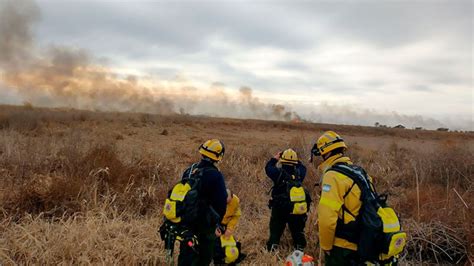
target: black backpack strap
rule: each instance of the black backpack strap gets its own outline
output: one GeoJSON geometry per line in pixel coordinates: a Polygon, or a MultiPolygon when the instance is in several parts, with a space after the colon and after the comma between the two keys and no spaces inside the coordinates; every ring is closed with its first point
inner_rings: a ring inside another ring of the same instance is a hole
{"type": "Polygon", "coordinates": [[[284,169],[280,168],[280,173],[276,183],[275,182],[275,186],[279,186],[280,185],[285,181],[286,181],[286,178],[288,174],[284,169]]]}
{"type": "MultiPolygon", "coordinates": [[[[357,185],[361,191],[361,196],[360,200],[369,195],[371,195],[375,197],[376,193],[372,191],[373,187],[364,169],[355,165],[350,165],[346,163],[337,163],[331,167],[328,171],[334,171],[342,174],[352,179],[353,183],[349,189],[343,196],[344,202],[346,198],[349,194],[355,185],[357,185]]],[[[344,203],[343,203],[341,207],[343,211],[343,219],[345,212],[349,213],[352,217],[357,218],[354,214],[348,210],[344,203]]]]}
{"type": "Polygon", "coordinates": [[[280,179],[282,175],[284,177],[283,181],[294,180],[302,181],[301,180],[301,174],[299,170],[295,165],[294,168],[294,174],[292,174],[288,173],[285,169],[281,168],[280,175],[280,179]],[[290,178],[293,176],[296,178],[294,179],[290,178]]]}
{"type": "Polygon", "coordinates": [[[274,182],[273,186],[271,188],[268,193],[269,194],[277,187],[283,185],[286,180],[287,173],[284,169],[280,168],[279,175],[276,182],[274,182]]]}
{"type": "Polygon", "coordinates": [[[212,171],[218,171],[215,168],[210,166],[201,167],[200,168],[198,163],[194,163],[196,164],[193,164],[195,171],[194,173],[190,173],[189,178],[190,180],[194,180],[192,184],[196,186],[196,189],[200,192],[202,187],[201,180],[202,176],[207,172],[212,171]]]}
{"type": "Polygon", "coordinates": [[[198,165],[198,163],[195,163],[190,166],[190,167],[186,169],[184,173],[183,172],[182,182],[189,180],[193,178],[193,173],[197,167],[198,165]]]}
{"type": "MultiPolygon", "coordinates": [[[[352,166],[344,163],[339,163],[334,165],[326,171],[334,171],[342,174],[352,179],[354,181],[350,187],[345,193],[343,197],[343,203],[341,207],[342,209],[342,219],[338,218],[337,223],[335,235],[340,238],[347,240],[352,243],[357,243],[358,239],[358,234],[357,230],[358,226],[358,219],[352,212],[348,210],[344,203],[346,198],[355,186],[356,185],[360,186],[358,181],[359,177],[354,176],[354,174],[351,170],[352,166]],[[344,218],[346,212],[350,214],[355,220],[346,224],[344,222],[344,218]]],[[[361,195],[361,201],[362,199],[362,193],[361,195]]]]}
{"type": "Polygon", "coordinates": [[[299,179],[301,179],[301,174],[299,169],[296,165],[295,168],[295,176],[299,179]]]}
{"type": "Polygon", "coordinates": [[[371,183],[364,169],[355,165],[341,164],[335,164],[327,171],[331,170],[342,174],[352,179],[358,186],[362,193],[361,198],[367,196],[375,198],[375,192],[371,183]]]}
{"type": "Polygon", "coordinates": [[[353,182],[353,184],[351,186],[346,192],[343,197],[343,203],[341,207],[343,211],[342,217],[344,218],[344,214],[345,212],[349,213],[352,217],[356,218],[356,217],[353,213],[348,210],[344,203],[346,198],[352,190],[353,188],[356,184],[356,182],[353,182]]]}
{"type": "Polygon", "coordinates": [[[194,168],[195,170],[198,164],[196,163],[195,163],[191,165],[188,175],[188,179],[192,178],[194,170],[194,168]]]}
{"type": "Polygon", "coordinates": [[[209,166],[199,167],[199,163],[195,163],[189,168],[189,172],[187,178],[190,179],[198,179],[203,176],[204,173],[208,171],[217,170],[213,167],[209,166]]]}

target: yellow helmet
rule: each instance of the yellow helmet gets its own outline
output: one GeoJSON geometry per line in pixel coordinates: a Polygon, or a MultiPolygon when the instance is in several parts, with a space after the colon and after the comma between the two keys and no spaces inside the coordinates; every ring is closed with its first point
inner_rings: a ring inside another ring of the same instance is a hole
{"type": "Polygon", "coordinates": [[[217,162],[221,160],[222,160],[223,157],[225,152],[225,148],[224,143],[217,139],[211,139],[202,144],[199,149],[199,153],[206,157],[211,159],[212,160],[217,162]]]}
{"type": "Polygon", "coordinates": [[[345,143],[341,137],[336,133],[333,131],[326,131],[317,141],[315,145],[313,147],[311,151],[313,155],[317,156],[321,156],[326,154],[338,148],[343,148],[347,149],[347,147],[345,143]]]}
{"type": "Polygon", "coordinates": [[[298,158],[297,154],[294,150],[290,148],[282,152],[281,156],[280,157],[280,162],[286,164],[297,164],[298,162],[298,158]]]}

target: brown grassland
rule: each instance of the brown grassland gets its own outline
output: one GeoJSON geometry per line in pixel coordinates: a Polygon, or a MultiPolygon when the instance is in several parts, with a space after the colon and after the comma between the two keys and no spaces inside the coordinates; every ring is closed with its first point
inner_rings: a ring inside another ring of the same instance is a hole
{"type": "MultiPolygon", "coordinates": [[[[291,251],[291,240],[288,233],[283,236],[281,252],[274,254],[264,251],[264,244],[268,235],[269,210],[267,206],[271,184],[264,171],[265,162],[278,151],[288,147],[294,148],[305,161],[309,171],[305,184],[317,201],[318,188],[314,186],[321,174],[307,160],[310,146],[324,130],[333,129],[342,135],[348,143],[350,156],[373,176],[379,192],[389,192],[389,202],[400,214],[404,228],[409,234],[408,246],[402,257],[403,264],[472,264],[474,251],[473,201],[474,197],[474,134],[302,123],[198,117],[179,115],[168,116],[126,113],[106,113],[60,109],[46,109],[29,106],[17,107],[0,105],[0,264],[164,264],[163,244],[156,232],[162,221],[161,207],[168,190],[178,179],[185,168],[199,159],[197,147],[208,138],[220,138],[226,143],[226,155],[219,167],[225,175],[227,185],[241,198],[243,214],[237,234],[248,257],[243,264],[278,265],[291,251]]],[[[306,228],[309,245],[306,252],[319,258],[316,227],[317,211],[313,205],[306,228]]]]}

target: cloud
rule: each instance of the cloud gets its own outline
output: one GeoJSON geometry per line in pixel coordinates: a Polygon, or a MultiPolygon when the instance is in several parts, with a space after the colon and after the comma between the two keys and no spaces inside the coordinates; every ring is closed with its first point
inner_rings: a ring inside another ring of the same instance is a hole
{"type": "Polygon", "coordinates": [[[173,81],[139,77],[115,72],[105,65],[99,64],[93,55],[81,49],[54,45],[43,48],[38,47],[32,37],[32,26],[39,11],[34,2],[25,0],[19,5],[12,1],[4,1],[0,7],[0,25],[7,25],[0,27],[0,50],[2,56],[0,58],[2,90],[7,90],[4,101],[8,101],[11,95],[18,95],[21,99],[35,105],[46,106],[66,106],[76,108],[111,111],[126,111],[168,114],[176,112],[199,114],[245,118],[253,118],[283,120],[290,120],[299,116],[281,104],[276,109],[274,104],[260,102],[259,98],[254,96],[251,88],[242,87],[237,95],[228,93],[215,82],[211,89],[200,88],[198,84],[190,82],[183,78],[173,81]]]}
{"type": "MultiPolygon", "coordinates": [[[[177,86],[174,82],[186,76],[186,84],[198,88],[209,88],[209,84],[217,82],[226,84],[224,91],[238,98],[240,86],[253,87],[252,94],[265,104],[290,104],[296,108],[310,103],[317,105],[323,102],[338,106],[368,106],[373,111],[385,113],[395,110],[402,114],[436,117],[444,121],[456,121],[456,117],[472,117],[472,6],[471,1],[365,2],[260,2],[204,2],[200,1],[146,2],[135,3],[102,1],[54,1],[40,0],[39,6],[43,14],[41,23],[36,26],[41,47],[47,46],[52,42],[79,50],[84,49],[95,55],[90,63],[107,66],[108,70],[121,78],[132,74],[148,85],[152,80],[168,81],[177,86]],[[98,62],[107,57],[106,64],[98,62]]],[[[199,103],[185,105],[197,112],[199,103]]],[[[460,121],[458,126],[466,125],[460,121]]],[[[217,90],[215,85],[210,90],[217,90]]]]}

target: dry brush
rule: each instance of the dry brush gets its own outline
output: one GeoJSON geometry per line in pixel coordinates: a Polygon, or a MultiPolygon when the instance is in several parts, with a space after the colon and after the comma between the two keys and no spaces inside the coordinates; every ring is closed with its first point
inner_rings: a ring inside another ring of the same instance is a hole
{"type": "MultiPolygon", "coordinates": [[[[250,121],[183,116],[156,116],[141,114],[100,113],[70,110],[52,110],[29,107],[2,107],[0,114],[0,198],[1,205],[0,236],[0,262],[4,264],[112,263],[143,264],[162,264],[164,252],[157,230],[161,222],[161,207],[167,191],[187,165],[197,160],[196,148],[205,138],[218,137],[226,142],[228,150],[220,167],[226,177],[227,184],[242,200],[243,216],[237,233],[248,256],[246,263],[275,265],[291,251],[291,240],[288,234],[283,236],[282,250],[276,254],[267,253],[263,248],[267,237],[269,214],[267,203],[271,184],[265,175],[263,167],[267,159],[279,150],[291,146],[301,155],[307,154],[314,137],[332,126],[281,122],[250,121]]],[[[334,126],[349,141],[351,157],[374,177],[378,191],[390,193],[389,201],[401,215],[403,225],[411,237],[402,261],[410,263],[472,263],[474,236],[472,210],[474,168],[472,136],[438,132],[421,133],[413,131],[385,134],[378,129],[338,126],[334,126]],[[379,149],[367,148],[376,141],[379,149]]],[[[309,242],[307,252],[319,257],[316,228],[317,212],[313,205],[306,229],[309,242]]],[[[321,178],[313,165],[307,165],[310,171],[305,182],[316,200],[318,193],[315,183],[321,178]]]]}

